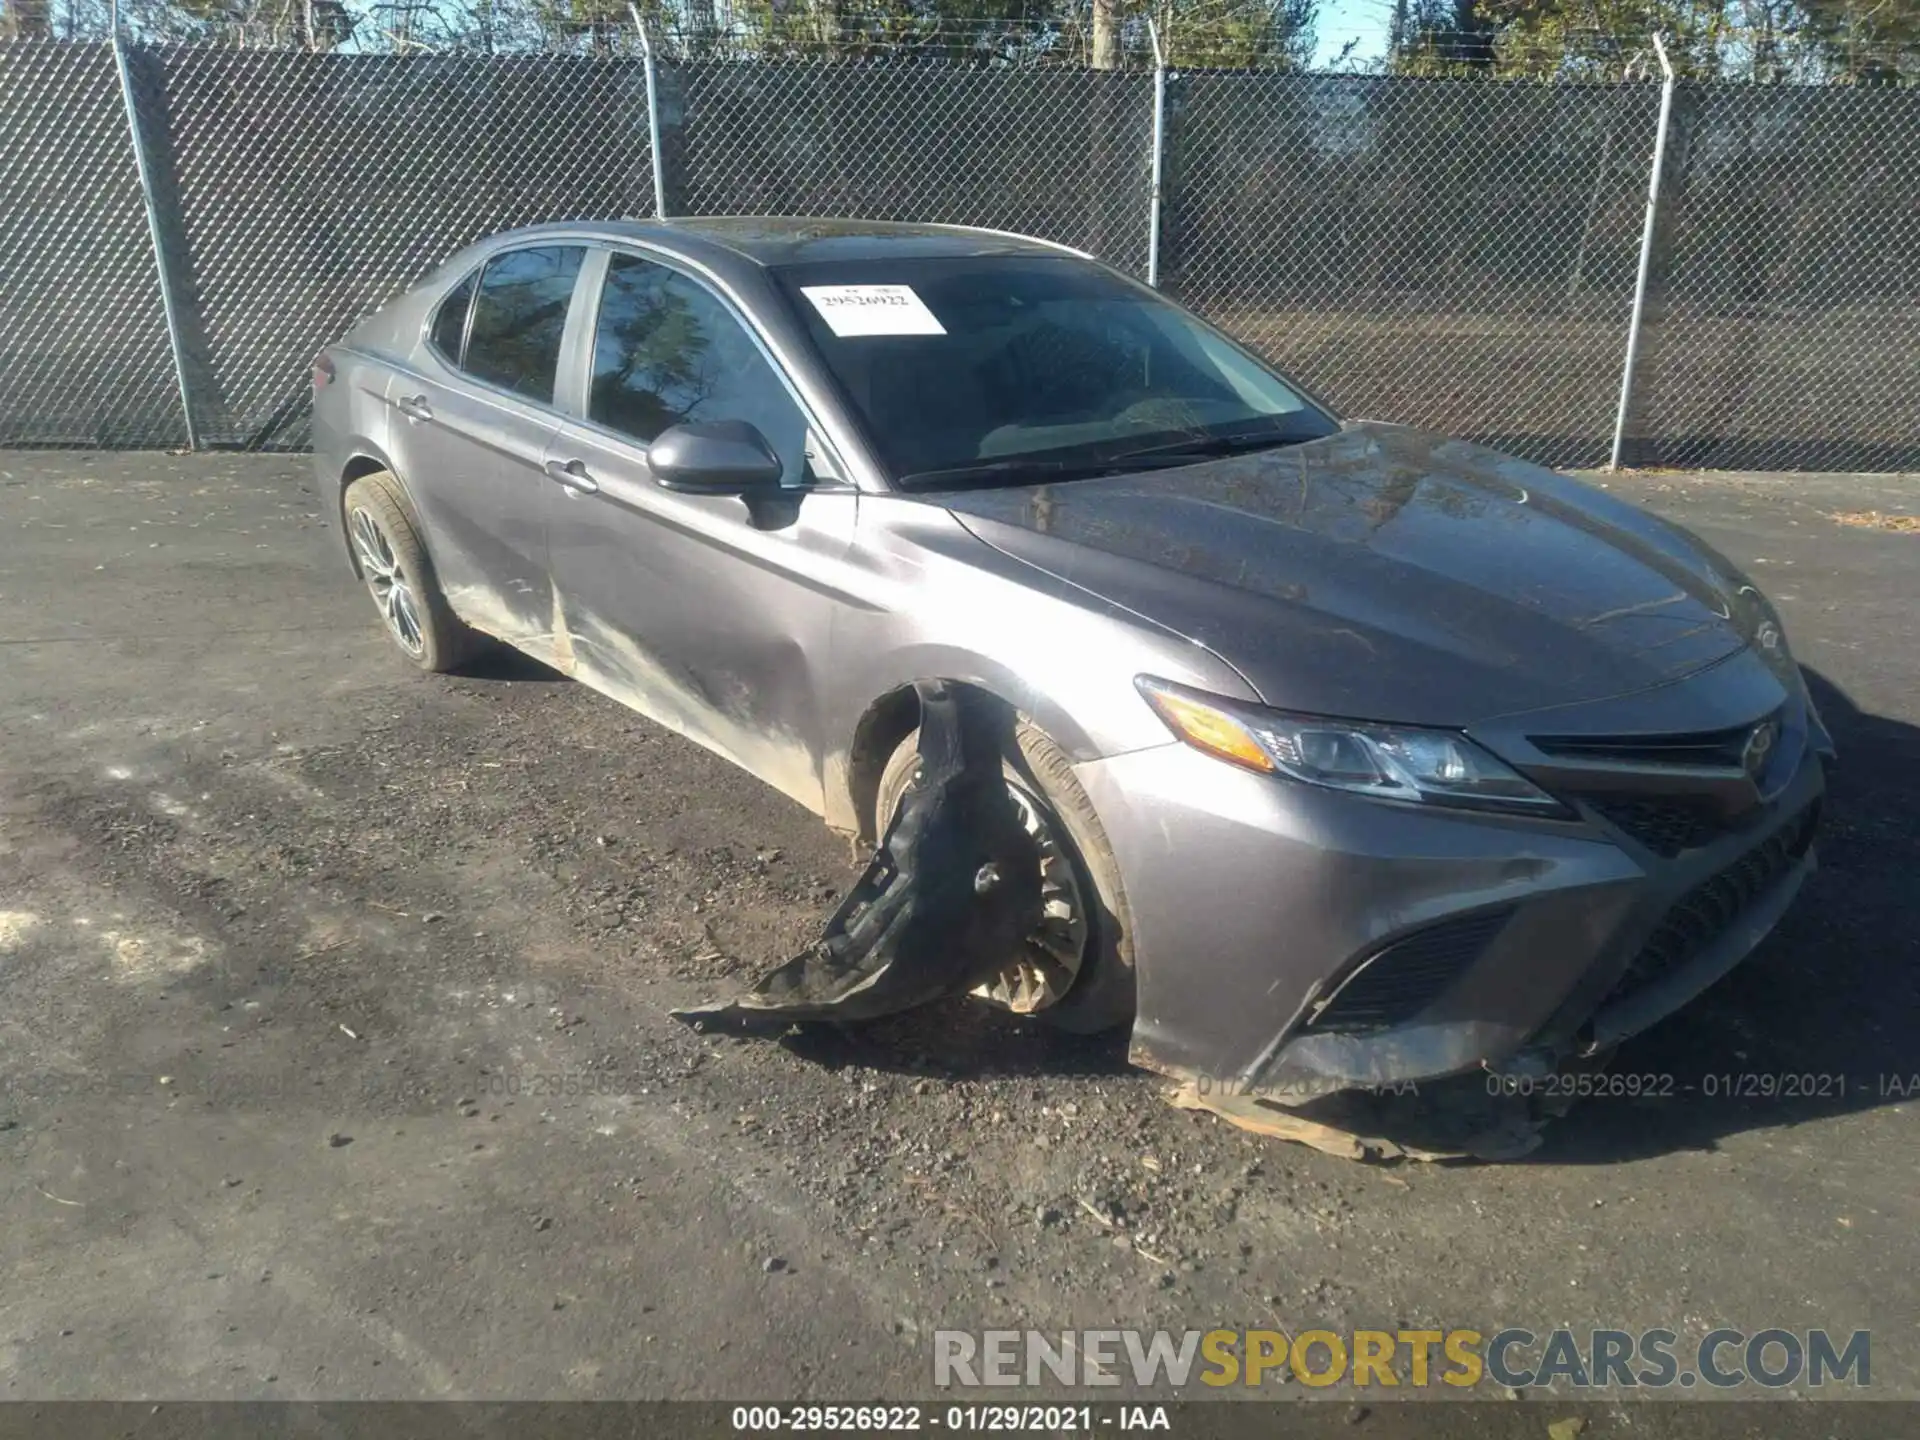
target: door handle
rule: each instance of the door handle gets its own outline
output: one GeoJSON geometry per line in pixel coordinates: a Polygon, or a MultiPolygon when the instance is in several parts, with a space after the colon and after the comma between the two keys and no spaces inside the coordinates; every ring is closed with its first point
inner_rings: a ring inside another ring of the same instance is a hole
{"type": "Polygon", "coordinates": [[[597,493],[601,487],[587,472],[584,462],[577,459],[562,461],[549,459],[544,466],[547,476],[570,490],[583,494],[597,493]]]}
{"type": "Polygon", "coordinates": [[[397,403],[397,409],[411,421],[429,421],[434,417],[425,395],[400,398],[397,403]]]}

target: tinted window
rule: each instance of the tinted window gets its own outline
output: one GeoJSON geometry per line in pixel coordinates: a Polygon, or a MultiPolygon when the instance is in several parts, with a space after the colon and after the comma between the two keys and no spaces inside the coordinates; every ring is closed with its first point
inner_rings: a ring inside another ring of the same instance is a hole
{"type": "Polygon", "coordinates": [[[547,404],[553,399],[559,352],[574,281],[585,253],[582,247],[553,247],[516,250],[490,260],[482,274],[461,367],[477,377],[547,404]]]}
{"type": "Polygon", "coordinates": [[[460,359],[461,345],[464,338],[467,316],[475,285],[475,274],[469,273],[461,282],[441,303],[436,313],[430,332],[431,342],[442,355],[457,365],[460,359]]]}
{"type": "Polygon", "coordinates": [[[1018,461],[1045,457],[1049,464],[1108,459],[1133,451],[1182,445],[1268,447],[1330,434],[1338,427],[1266,366],[1183,309],[1092,264],[1064,256],[1003,255],[826,262],[782,267],[773,272],[874,446],[897,479],[929,472],[989,469],[1019,484],[1018,461]]]}
{"type": "Polygon", "coordinates": [[[666,428],[687,420],[738,419],[756,425],[785,463],[789,482],[801,476],[806,428],[805,417],[758,346],[717,296],[689,278],[648,261],[616,253],[610,260],[596,325],[589,413],[592,420],[647,442],[666,428]]]}

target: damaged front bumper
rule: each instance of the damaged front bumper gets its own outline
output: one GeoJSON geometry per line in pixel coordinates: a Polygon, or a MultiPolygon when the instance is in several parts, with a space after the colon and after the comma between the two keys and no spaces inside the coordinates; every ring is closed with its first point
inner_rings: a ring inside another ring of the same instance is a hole
{"type": "Polygon", "coordinates": [[[1733,968],[1776,923],[1814,866],[1812,839],[1825,782],[1819,753],[1807,744],[1790,777],[1734,831],[1666,859],[1619,839],[1593,818],[1557,824],[1386,804],[1247,773],[1176,744],[1088,762],[1076,772],[1103,818],[1126,884],[1139,999],[1131,1056],[1135,1064],[1208,1088],[1288,1100],[1355,1088],[1397,1086],[1477,1069],[1540,1072],[1615,1044],[1679,1008],[1733,968]]]}

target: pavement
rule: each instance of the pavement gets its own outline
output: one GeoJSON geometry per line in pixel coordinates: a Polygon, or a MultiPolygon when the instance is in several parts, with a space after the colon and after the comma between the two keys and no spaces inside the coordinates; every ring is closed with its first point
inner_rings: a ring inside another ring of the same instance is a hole
{"type": "Polygon", "coordinates": [[[1167,1106],[1163,1082],[1127,1068],[1120,1041],[1069,1037],[965,1003],[779,1044],[697,1035],[667,1016],[800,949],[855,871],[845,846],[795,806],[673,735],[535,666],[498,658],[461,677],[422,677],[393,654],[329,538],[302,456],[0,453],[0,1318],[0,1399],[867,1398],[927,1396],[936,1327],[1674,1328],[1871,1329],[1874,1395],[1920,1398],[1920,901],[1913,882],[1920,774],[1920,537],[1887,518],[1917,511],[1915,477],[1643,475],[1604,483],[1697,529],[1770,589],[1841,748],[1818,874],[1776,935],[1728,981],[1621,1052],[1614,1073],[1668,1077],[1655,1094],[1585,1099],[1520,1163],[1360,1165],[1167,1106]]]}

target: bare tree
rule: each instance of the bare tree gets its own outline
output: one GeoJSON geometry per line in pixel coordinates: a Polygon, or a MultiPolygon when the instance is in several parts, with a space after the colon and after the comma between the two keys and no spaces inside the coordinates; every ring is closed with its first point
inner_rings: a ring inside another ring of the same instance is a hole
{"type": "Polygon", "coordinates": [[[0,37],[25,39],[50,38],[52,34],[50,10],[52,0],[6,0],[4,11],[0,11],[0,37]]]}
{"type": "Polygon", "coordinates": [[[1092,27],[1091,66],[1097,70],[1111,70],[1120,68],[1120,34],[1115,0],[1092,0],[1092,27]]]}

